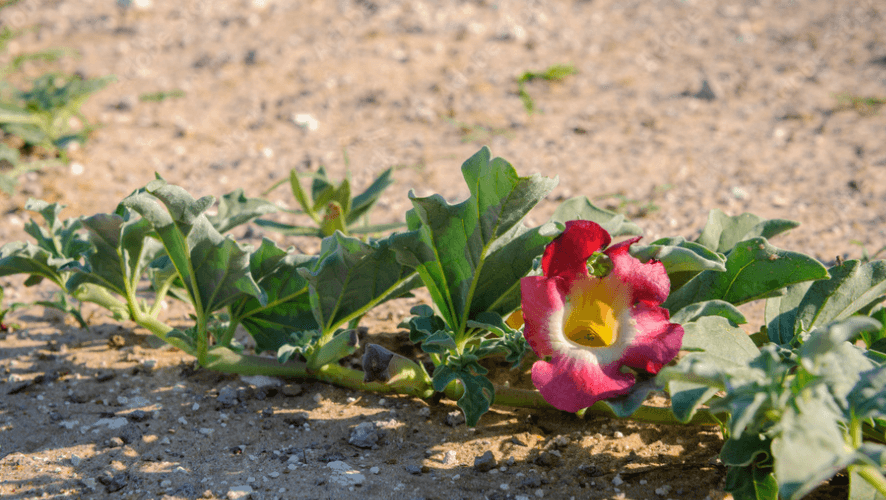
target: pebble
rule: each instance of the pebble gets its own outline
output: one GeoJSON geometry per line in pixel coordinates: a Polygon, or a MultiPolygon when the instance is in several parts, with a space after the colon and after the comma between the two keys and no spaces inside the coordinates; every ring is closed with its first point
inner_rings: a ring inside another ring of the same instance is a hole
{"type": "Polygon", "coordinates": [[[303,391],[303,387],[299,384],[287,384],[282,387],[282,392],[284,396],[290,397],[299,396],[303,391]]]}
{"type": "Polygon", "coordinates": [[[427,407],[423,407],[418,411],[418,415],[422,417],[428,417],[431,415],[431,411],[430,407],[425,406],[427,407]]]}
{"type": "Polygon", "coordinates": [[[128,424],[127,418],[123,417],[118,417],[114,418],[102,418],[97,421],[93,424],[93,428],[104,426],[111,430],[116,430],[121,428],[128,424]]]}
{"type": "Polygon", "coordinates": [[[95,490],[96,488],[96,480],[93,478],[85,478],[81,480],[85,487],[91,490],[95,490]]]}
{"type": "Polygon", "coordinates": [[[360,448],[371,448],[377,445],[380,437],[374,422],[363,422],[354,427],[351,431],[349,439],[349,443],[360,448]]]}
{"type": "Polygon", "coordinates": [[[316,393],[312,398],[314,402],[319,404],[320,403],[323,401],[323,397],[320,393],[316,393]]]}
{"type": "Polygon", "coordinates": [[[281,387],[283,384],[282,380],[278,378],[262,375],[254,375],[252,376],[241,376],[240,379],[245,383],[260,389],[275,388],[281,387]]]}
{"type": "Polygon", "coordinates": [[[445,420],[446,425],[453,427],[460,425],[465,423],[465,419],[464,415],[460,410],[456,410],[447,414],[445,420]]]}
{"type": "Polygon", "coordinates": [[[201,435],[210,436],[216,431],[212,428],[201,428],[200,427],[199,432],[201,435]]]}
{"type": "Polygon", "coordinates": [[[276,471],[273,471],[269,473],[268,476],[272,478],[278,478],[280,475],[280,473],[276,471]]]}
{"type": "Polygon", "coordinates": [[[132,424],[128,424],[120,429],[118,436],[124,444],[131,444],[140,441],[142,437],[142,432],[136,425],[132,424]]]}
{"type": "Polygon", "coordinates": [[[615,431],[613,434],[613,437],[617,439],[620,439],[625,437],[623,433],[619,431],[615,431]]]}
{"type": "Polygon", "coordinates": [[[192,411],[196,411],[199,410],[200,406],[198,402],[197,404],[196,402],[192,405],[191,409],[192,411]]]}
{"type": "Polygon", "coordinates": [[[251,497],[253,490],[250,486],[246,485],[236,486],[230,488],[225,496],[229,500],[241,500],[246,499],[251,497]]]}
{"type": "Polygon", "coordinates": [[[369,472],[375,475],[378,475],[380,472],[380,468],[376,466],[374,466],[369,469],[369,472]]]}
{"type": "Polygon", "coordinates": [[[473,467],[475,471],[482,472],[488,472],[496,467],[497,464],[493,454],[491,451],[486,451],[482,456],[476,457],[474,463],[473,467]]]}
{"type": "Polygon", "coordinates": [[[445,452],[443,459],[443,465],[454,465],[457,460],[457,452],[453,450],[449,450],[445,452]]]}
{"type": "Polygon", "coordinates": [[[615,474],[617,475],[612,479],[612,484],[615,486],[619,486],[623,484],[624,482],[622,478],[621,478],[619,474],[615,474]]]}
{"type": "Polygon", "coordinates": [[[666,496],[671,490],[671,486],[669,485],[665,485],[663,486],[655,489],[655,493],[659,496],[666,496]]]}
{"type": "Polygon", "coordinates": [[[177,421],[179,423],[182,425],[187,425],[188,423],[187,419],[184,417],[179,417],[177,421]]]}
{"type": "Polygon", "coordinates": [[[544,491],[541,489],[537,489],[534,493],[537,498],[543,498],[544,496],[544,491]]]}
{"type": "Polygon", "coordinates": [[[224,407],[228,407],[236,405],[238,402],[236,389],[230,386],[225,386],[218,390],[220,391],[215,400],[224,407]]]}
{"type": "Polygon", "coordinates": [[[330,480],[342,486],[355,486],[363,484],[365,481],[365,476],[358,471],[353,469],[350,465],[342,461],[332,461],[327,464],[327,467],[333,470],[335,473],[330,476],[330,480]]]}
{"type": "Polygon", "coordinates": [[[73,467],[77,467],[82,463],[82,459],[78,456],[76,454],[72,454],[70,458],[70,462],[73,467]]]}
{"type": "Polygon", "coordinates": [[[172,483],[172,481],[167,479],[162,481],[161,480],[160,487],[163,488],[167,488],[171,487],[172,483]]]}

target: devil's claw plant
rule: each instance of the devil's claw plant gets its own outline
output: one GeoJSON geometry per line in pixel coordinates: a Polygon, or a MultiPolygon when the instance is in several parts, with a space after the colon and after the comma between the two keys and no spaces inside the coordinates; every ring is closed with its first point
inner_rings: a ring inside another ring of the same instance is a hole
{"type": "Polygon", "coordinates": [[[642,233],[639,227],[618,214],[595,207],[584,197],[564,201],[549,221],[535,228],[523,225],[524,217],[556,186],[556,179],[519,176],[512,165],[483,148],[461,166],[470,196],[454,205],[437,196],[411,198],[406,230],[378,239],[361,240],[345,235],[347,213],[370,208],[388,181],[383,177],[353,200],[344,184],[315,183],[311,196],[292,185],[302,207],[317,211],[336,203],[343,209],[316,255],[302,255],[266,239],[254,245],[237,241],[226,232],[277,209],[271,203],[236,192],[221,197],[214,216],[207,214],[215,199],[197,198],[159,178],[123,200],[113,213],[60,220],[60,206],[32,200],[27,207],[43,216],[45,228],[32,221],[25,227],[35,242],[11,242],[0,248],[0,275],[25,274],[28,287],[47,280],[60,290],[59,299],[41,303],[68,311],[85,327],[79,304],[95,302],[119,320],[130,320],[196,358],[206,368],[233,373],[309,378],[361,390],[429,398],[439,393],[456,401],[472,426],[494,405],[533,407],[658,423],[720,426],[726,441],[719,457],[727,467],[726,487],[737,499],[798,499],[841,470],[848,472],[852,500],[886,497],[886,331],[881,321],[886,318],[886,263],[876,260],[843,262],[829,269],[809,255],[776,247],[768,240],[797,226],[796,222],[712,211],[705,227],[693,241],[677,235],[643,244],[639,239],[614,240],[642,233]],[[371,343],[361,347],[355,329],[366,312],[385,301],[405,296],[418,287],[426,287],[432,303],[415,306],[403,323],[427,359],[412,359],[371,343]],[[490,356],[505,360],[516,370],[531,370],[535,388],[493,384],[488,377],[490,356]],[[164,322],[161,303],[171,297],[190,304],[194,324],[176,329],[164,322]],[[747,333],[741,305],[765,299],[766,324],[747,333]],[[643,404],[651,392],[670,395],[670,408],[643,404]],[[251,335],[255,347],[248,349],[234,340],[240,325],[251,335]],[[340,362],[363,348],[362,372],[340,362]]]}

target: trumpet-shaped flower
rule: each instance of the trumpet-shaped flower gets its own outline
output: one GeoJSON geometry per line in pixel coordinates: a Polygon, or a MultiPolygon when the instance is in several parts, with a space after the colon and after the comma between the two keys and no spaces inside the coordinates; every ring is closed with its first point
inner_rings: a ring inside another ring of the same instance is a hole
{"type": "Polygon", "coordinates": [[[587,221],[568,221],[563,233],[548,245],[542,259],[543,276],[523,277],[521,284],[523,317],[525,322],[524,335],[534,352],[542,359],[532,367],[532,380],[547,402],[560,409],[572,412],[588,407],[599,401],[628,393],[635,382],[635,375],[624,367],[654,374],[675,357],[682,345],[683,327],[669,322],[669,311],[659,306],[668,296],[670,283],[663,264],[656,261],[642,263],[627,252],[639,237],[610,246],[603,253],[607,258],[595,258],[596,268],[606,267],[608,274],[588,271],[588,260],[611,243],[611,237],[600,225],[587,221]]]}

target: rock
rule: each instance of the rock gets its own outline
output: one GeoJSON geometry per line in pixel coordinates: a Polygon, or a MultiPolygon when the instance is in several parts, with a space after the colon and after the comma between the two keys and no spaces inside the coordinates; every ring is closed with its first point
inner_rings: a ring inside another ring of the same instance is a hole
{"type": "Polygon", "coordinates": [[[303,387],[299,384],[290,383],[283,386],[281,391],[284,396],[290,397],[294,397],[300,395],[303,391],[303,387]]]}
{"type": "Polygon", "coordinates": [[[475,471],[482,472],[487,472],[491,470],[496,467],[497,463],[492,452],[487,450],[483,455],[475,458],[474,465],[473,467],[475,471]]]}
{"type": "Polygon", "coordinates": [[[229,500],[244,500],[252,497],[253,490],[251,486],[245,485],[239,486],[234,486],[229,489],[225,497],[229,500]]]}
{"type": "Polygon", "coordinates": [[[458,410],[446,414],[445,421],[446,425],[453,427],[460,425],[465,423],[465,418],[463,412],[458,410]]]}
{"type": "Polygon", "coordinates": [[[128,473],[122,472],[112,476],[110,473],[106,473],[97,479],[104,485],[107,492],[112,493],[125,488],[129,480],[128,473]]]}
{"type": "Polygon", "coordinates": [[[330,476],[329,480],[343,486],[355,486],[363,484],[365,481],[365,476],[346,463],[341,461],[328,462],[327,467],[335,472],[330,476]]]}
{"type": "Polygon", "coordinates": [[[362,422],[352,429],[349,439],[349,443],[360,448],[371,448],[377,444],[380,438],[375,423],[371,422],[362,422]]]}
{"type": "Polygon", "coordinates": [[[284,384],[279,378],[262,375],[255,375],[251,376],[240,376],[241,381],[258,389],[279,388],[284,384]]]}
{"type": "Polygon", "coordinates": [[[293,425],[299,427],[303,425],[308,422],[308,417],[306,413],[295,413],[283,417],[284,422],[289,425],[293,425]]]}
{"type": "Polygon", "coordinates": [[[125,444],[123,440],[119,437],[118,436],[114,436],[107,441],[107,446],[110,448],[114,448],[121,447],[125,444]]]}
{"type": "Polygon", "coordinates": [[[94,428],[105,426],[111,430],[118,430],[129,424],[128,420],[124,417],[117,417],[115,418],[102,418],[97,421],[93,425],[94,428]]]}
{"type": "Polygon", "coordinates": [[[444,453],[443,462],[442,460],[443,465],[454,465],[457,461],[457,452],[453,450],[449,450],[444,453]]]}
{"type": "Polygon", "coordinates": [[[76,454],[72,454],[70,458],[70,462],[73,467],[77,467],[82,463],[82,459],[78,456],[76,454]]]}
{"type": "Polygon", "coordinates": [[[420,475],[423,471],[421,466],[417,465],[404,465],[404,470],[409,473],[415,475],[420,475]]]}
{"type": "Polygon", "coordinates": [[[151,417],[151,413],[141,410],[135,410],[125,415],[126,418],[133,422],[142,422],[147,420],[151,417]]]}
{"type": "Polygon", "coordinates": [[[557,466],[560,463],[561,455],[558,451],[554,450],[548,451],[541,452],[535,461],[536,464],[549,467],[557,466]]]}
{"type": "Polygon", "coordinates": [[[233,388],[229,386],[223,386],[219,391],[219,393],[216,399],[217,402],[224,407],[230,407],[235,405],[239,402],[237,398],[237,391],[233,388]]]}
{"type": "Polygon", "coordinates": [[[124,444],[132,444],[140,441],[142,437],[142,431],[136,425],[132,424],[128,424],[120,429],[118,436],[124,444]]]}
{"type": "Polygon", "coordinates": [[[535,476],[530,476],[523,479],[520,483],[518,487],[522,489],[527,488],[536,488],[541,487],[542,483],[539,477],[535,476]]]}

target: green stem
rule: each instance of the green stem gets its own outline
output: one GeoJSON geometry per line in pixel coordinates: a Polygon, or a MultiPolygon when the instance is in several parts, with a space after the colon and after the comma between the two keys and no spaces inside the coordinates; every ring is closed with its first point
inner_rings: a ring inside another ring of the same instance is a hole
{"type": "Polygon", "coordinates": [[[880,493],[880,495],[886,496],[886,478],[877,467],[870,465],[859,465],[854,467],[854,471],[856,472],[880,493]]]}
{"type": "Polygon", "coordinates": [[[863,438],[863,434],[862,421],[859,419],[854,417],[850,420],[849,431],[851,442],[851,446],[857,450],[862,444],[863,438]]]}

